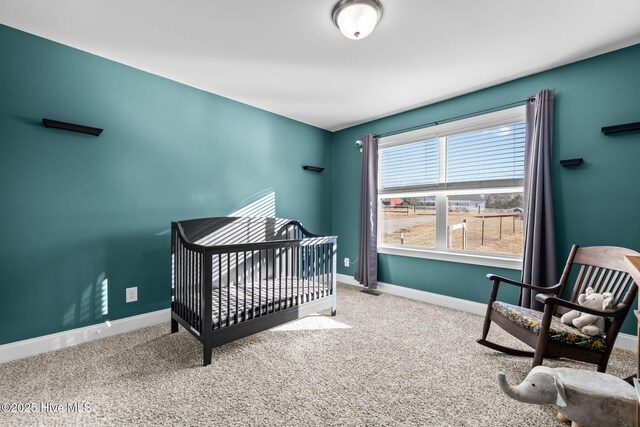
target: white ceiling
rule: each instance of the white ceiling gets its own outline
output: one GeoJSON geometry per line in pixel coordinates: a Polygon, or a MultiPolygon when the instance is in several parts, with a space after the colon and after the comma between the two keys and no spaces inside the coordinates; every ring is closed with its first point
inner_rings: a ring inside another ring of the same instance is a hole
{"type": "Polygon", "coordinates": [[[374,33],[364,40],[352,41],[342,36],[331,20],[332,7],[337,0],[109,0],[0,0],[0,23],[214,93],[329,130],[335,130],[427,104],[640,42],[640,0],[383,0],[384,14],[374,33]]]}

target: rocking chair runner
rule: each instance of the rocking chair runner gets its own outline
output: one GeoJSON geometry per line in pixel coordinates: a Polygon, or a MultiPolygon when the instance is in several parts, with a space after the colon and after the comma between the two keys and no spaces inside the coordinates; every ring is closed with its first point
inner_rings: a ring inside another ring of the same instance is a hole
{"type": "Polygon", "coordinates": [[[482,337],[476,341],[487,347],[512,355],[533,357],[533,367],[541,365],[544,357],[553,358],[562,357],[597,364],[599,372],[605,372],[616,338],[637,293],[637,285],[625,269],[624,256],[638,256],[638,252],[628,249],[616,247],[580,247],[573,245],[559,283],[549,288],[537,287],[494,275],[487,276],[493,283],[483,328],[482,337]],[[605,337],[595,337],[587,335],[573,326],[563,324],[557,316],[573,310],[605,317],[605,337]],[[539,292],[535,299],[544,304],[544,312],[528,309],[495,300],[501,283],[539,292]],[[492,321],[514,336],[533,348],[536,352],[530,352],[508,348],[486,340],[492,321]],[[592,287],[597,293],[610,292],[614,295],[613,308],[604,310],[594,310],[580,306],[577,302],[578,296],[586,291],[586,287],[592,287]],[[572,268],[576,264],[580,266],[570,299],[566,300],[560,298],[569,278],[572,268]]]}

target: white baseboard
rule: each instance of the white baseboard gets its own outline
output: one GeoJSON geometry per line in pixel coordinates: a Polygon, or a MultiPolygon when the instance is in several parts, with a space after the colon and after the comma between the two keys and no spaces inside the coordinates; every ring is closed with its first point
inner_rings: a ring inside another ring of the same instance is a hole
{"type": "Polygon", "coordinates": [[[112,321],[29,339],[6,344],[0,346],[0,364],[10,361],[68,347],[149,326],[170,321],[170,309],[165,309],[112,321]]]}
{"type": "MultiPolygon", "coordinates": [[[[170,308],[129,317],[99,324],[11,343],[0,345],[0,364],[10,361],[76,345],[169,321],[170,317],[170,308]]],[[[486,304],[428,292],[382,282],[378,282],[377,290],[381,292],[475,314],[484,315],[486,311],[486,304]]],[[[620,333],[617,338],[615,346],[626,350],[635,351],[637,347],[637,339],[635,335],[620,333]]],[[[348,285],[361,286],[350,276],[342,274],[337,274],[337,281],[348,285]]]]}
{"type": "Polygon", "coordinates": [[[638,346],[637,342],[638,338],[634,335],[623,333],[619,333],[615,343],[615,347],[618,348],[631,351],[637,351],[637,346],[638,346]]]}
{"type": "MultiPolygon", "coordinates": [[[[486,312],[486,304],[476,302],[424,291],[414,289],[382,282],[378,282],[377,290],[381,292],[427,303],[476,314],[484,316],[486,312]]],[[[625,350],[636,351],[637,347],[637,336],[623,333],[619,333],[614,346],[625,350]]],[[[337,281],[348,285],[361,286],[353,277],[342,274],[337,274],[337,281]]]]}

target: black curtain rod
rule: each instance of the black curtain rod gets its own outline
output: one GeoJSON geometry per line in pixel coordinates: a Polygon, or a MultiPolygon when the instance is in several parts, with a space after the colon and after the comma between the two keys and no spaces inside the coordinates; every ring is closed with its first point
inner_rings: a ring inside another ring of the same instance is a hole
{"type": "Polygon", "coordinates": [[[484,113],[488,113],[503,110],[507,108],[522,105],[528,102],[532,102],[536,98],[532,96],[526,99],[517,101],[511,103],[473,112],[458,116],[440,120],[427,123],[393,131],[376,135],[376,137],[381,138],[406,132],[425,128],[449,122],[479,115],[484,113]]]}

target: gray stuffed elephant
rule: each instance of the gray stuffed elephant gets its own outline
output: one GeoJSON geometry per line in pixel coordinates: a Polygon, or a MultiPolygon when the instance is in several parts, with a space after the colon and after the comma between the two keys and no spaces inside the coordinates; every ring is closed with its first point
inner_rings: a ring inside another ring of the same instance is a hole
{"type": "Polygon", "coordinates": [[[542,366],[533,368],[522,383],[515,387],[508,384],[504,374],[500,373],[498,377],[500,386],[504,393],[516,400],[527,403],[554,405],[561,415],[572,421],[572,426],[581,425],[592,427],[623,427],[635,425],[636,396],[634,387],[621,379],[608,374],[568,368],[553,368],[542,366]]]}

